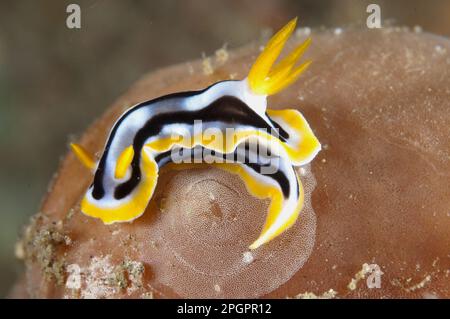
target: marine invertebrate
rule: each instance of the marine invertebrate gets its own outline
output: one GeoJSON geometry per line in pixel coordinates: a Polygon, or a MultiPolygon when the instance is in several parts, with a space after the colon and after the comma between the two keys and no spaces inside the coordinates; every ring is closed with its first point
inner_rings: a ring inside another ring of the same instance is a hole
{"type": "Polygon", "coordinates": [[[222,162],[218,167],[237,174],[244,180],[250,192],[259,198],[271,198],[271,203],[265,225],[258,239],[248,247],[254,249],[269,241],[290,227],[296,220],[303,206],[303,190],[293,167],[309,163],[320,150],[320,145],[305,119],[298,110],[267,110],[267,96],[276,94],[294,82],[309,65],[309,61],[297,66],[297,62],[310,43],[310,38],[297,47],[286,57],[274,65],[283,48],[296,26],[295,18],[272,37],[252,67],[247,78],[240,81],[233,80],[221,81],[203,90],[171,94],[140,103],[126,111],[116,122],[111,131],[98,164],[80,145],[72,144],[73,151],[85,166],[95,171],[94,180],[82,202],[81,209],[87,215],[99,218],[107,224],[131,221],[142,215],[156,187],[159,169],[178,155],[178,161],[199,157],[207,162],[222,162]],[[234,165],[228,165],[230,158],[234,165]]]}

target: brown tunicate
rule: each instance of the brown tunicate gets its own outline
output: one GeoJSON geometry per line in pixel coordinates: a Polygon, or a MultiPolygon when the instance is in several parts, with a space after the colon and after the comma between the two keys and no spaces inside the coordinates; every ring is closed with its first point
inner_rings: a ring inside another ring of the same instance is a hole
{"type": "MultiPolygon", "coordinates": [[[[252,297],[329,298],[450,297],[450,89],[450,41],[431,34],[407,32],[402,27],[369,31],[351,30],[312,32],[313,43],[305,56],[314,62],[300,80],[286,90],[269,98],[269,107],[275,109],[296,108],[302,112],[323,145],[323,149],[309,167],[300,168],[307,203],[295,226],[259,250],[250,253],[245,247],[258,235],[263,224],[268,202],[251,197],[238,177],[206,165],[187,171],[165,171],[161,173],[156,191],[144,215],[131,223],[108,225],[80,213],[79,203],[93,176],[70,153],[64,160],[39,213],[26,230],[17,248],[27,267],[24,276],[12,296],[49,298],[134,297],[252,297]]],[[[210,58],[206,75],[202,61],[181,64],[153,72],[141,80],[86,131],[79,142],[93,153],[100,153],[111,125],[126,108],[138,102],[169,93],[202,88],[219,80],[245,77],[261,46],[255,44],[226,54],[226,61],[210,58]]],[[[287,52],[306,38],[302,28],[288,45],[287,52]]]]}

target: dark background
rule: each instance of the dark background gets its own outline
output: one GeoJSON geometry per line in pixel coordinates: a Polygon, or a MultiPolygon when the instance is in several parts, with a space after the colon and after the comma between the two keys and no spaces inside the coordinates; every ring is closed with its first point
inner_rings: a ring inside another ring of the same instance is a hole
{"type": "Polygon", "coordinates": [[[53,1],[13,0],[0,2],[0,245],[0,296],[5,296],[23,266],[14,257],[14,245],[23,225],[38,209],[49,182],[67,148],[68,141],[76,137],[137,79],[148,71],[164,66],[201,57],[203,53],[209,55],[225,45],[232,49],[258,39],[264,30],[278,28],[297,15],[301,27],[344,27],[358,25],[365,27],[367,4],[379,3],[385,26],[388,19],[397,26],[420,27],[425,31],[450,36],[450,0],[421,1],[361,1],[357,0],[317,1],[310,0],[270,1],[204,1],[138,1],[104,0],[53,1]],[[66,8],[71,2],[81,6],[81,29],[67,29],[66,24],[66,8]]]}

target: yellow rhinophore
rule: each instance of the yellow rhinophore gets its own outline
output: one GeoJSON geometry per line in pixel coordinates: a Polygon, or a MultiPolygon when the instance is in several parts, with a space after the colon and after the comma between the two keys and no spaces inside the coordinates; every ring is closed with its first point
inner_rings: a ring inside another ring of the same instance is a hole
{"type": "Polygon", "coordinates": [[[309,38],[295,49],[285,58],[272,68],[272,67],[279,56],[289,37],[295,29],[297,18],[293,19],[270,39],[266,46],[253,65],[248,76],[249,85],[253,93],[263,95],[272,95],[277,93],[296,81],[306,68],[310,65],[311,61],[306,62],[297,67],[293,67],[307,48],[311,42],[311,38],[309,38]]]}
{"type": "Polygon", "coordinates": [[[72,150],[76,156],[84,166],[91,170],[93,170],[94,169],[96,164],[95,163],[94,157],[90,154],[80,145],[75,143],[71,143],[70,145],[72,150]]]}
{"type": "Polygon", "coordinates": [[[124,178],[128,168],[132,161],[134,156],[134,150],[132,145],[130,145],[122,151],[117,161],[115,171],[115,178],[119,179],[124,178]]]}

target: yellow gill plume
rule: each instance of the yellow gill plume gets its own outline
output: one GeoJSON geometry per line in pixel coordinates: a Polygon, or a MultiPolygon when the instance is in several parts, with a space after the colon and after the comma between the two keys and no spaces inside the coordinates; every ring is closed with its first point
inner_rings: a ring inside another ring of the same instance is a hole
{"type": "Polygon", "coordinates": [[[312,61],[308,61],[294,68],[296,63],[311,43],[311,38],[309,38],[292,51],[288,56],[283,59],[274,66],[274,64],[290,36],[295,29],[297,18],[294,18],[271,38],[253,65],[249,73],[248,78],[249,85],[253,93],[261,95],[272,95],[279,92],[297,80],[298,78],[310,64],[312,61]]]}

